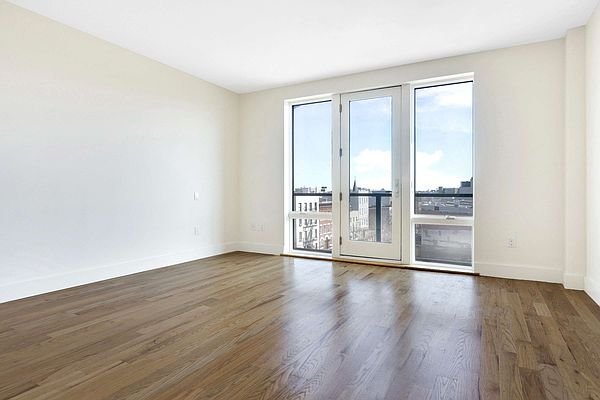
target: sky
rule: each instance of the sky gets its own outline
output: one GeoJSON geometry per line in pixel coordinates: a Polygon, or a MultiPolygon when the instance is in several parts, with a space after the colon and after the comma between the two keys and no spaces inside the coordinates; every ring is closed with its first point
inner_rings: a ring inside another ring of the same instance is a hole
{"type": "MultiPolygon", "coordinates": [[[[460,181],[469,180],[472,175],[472,82],[418,89],[415,94],[416,161],[415,182],[417,192],[433,190],[440,186],[447,187],[459,187],[460,181]]],[[[350,185],[355,178],[359,187],[375,190],[391,190],[391,97],[352,101],[350,106],[350,185]]],[[[331,187],[331,102],[322,102],[294,107],[294,187],[331,187]]]]}

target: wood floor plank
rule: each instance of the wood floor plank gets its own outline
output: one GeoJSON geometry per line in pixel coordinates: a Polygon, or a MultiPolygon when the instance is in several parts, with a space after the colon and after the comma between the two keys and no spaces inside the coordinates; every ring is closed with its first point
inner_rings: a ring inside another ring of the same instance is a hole
{"type": "Polygon", "coordinates": [[[233,253],[37,296],[0,305],[0,399],[173,400],[204,399],[236,400],[275,399],[361,400],[380,399],[512,399],[600,399],[600,309],[585,293],[565,290],[560,285],[421,271],[245,253],[233,253]]]}

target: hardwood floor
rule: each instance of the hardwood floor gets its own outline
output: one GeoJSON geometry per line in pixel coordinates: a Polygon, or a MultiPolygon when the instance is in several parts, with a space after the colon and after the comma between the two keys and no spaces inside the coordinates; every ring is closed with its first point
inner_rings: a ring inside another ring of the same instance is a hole
{"type": "Polygon", "coordinates": [[[241,253],[235,253],[191,263],[137,274],[0,305],[0,399],[229,399],[549,399],[600,399],[600,308],[583,292],[564,290],[561,285],[508,280],[241,253]]]}

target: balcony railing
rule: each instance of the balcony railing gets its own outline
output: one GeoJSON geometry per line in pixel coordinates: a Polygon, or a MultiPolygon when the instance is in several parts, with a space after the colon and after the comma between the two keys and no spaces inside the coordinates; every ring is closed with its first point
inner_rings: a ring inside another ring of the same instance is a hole
{"type": "Polygon", "coordinates": [[[473,215],[473,195],[470,193],[447,193],[425,192],[415,192],[414,213],[417,215],[435,215],[461,217],[469,217],[473,215]]]}
{"type": "Polygon", "coordinates": [[[332,192],[316,192],[312,193],[308,192],[295,192],[294,191],[293,196],[297,196],[318,197],[316,196],[330,197],[332,196],[332,192]]]}
{"type": "Polygon", "coordinates": [[[467,198],[472,198],[474,194],[466,193],[440,193],[416,192],[414,197],[428,197],[449,198],[458,197],[467,198]]]}
{"type": "MultiPolygon", "coordinates": [[[[374,192],[350,192],[349,194],[350,198],[363,197],[374,198],[375,218],[375,242],[382,242],[382,212],[383,208],[382,199],[392,197],[392,191],[376,191],[374,192]]],[[[415,198],[457,198],[472,199],[473,195],[469,193],[446,193],[424,192],[416,192],[414,194],[415,198]]],[[[329,203],[330,205],[332,198],[332,191],[327,192],[294,192],[292,197],[319,197],[319,204],[329,203]]],[[[373,207],[371,201],[369,201],[369,208],[373,207]]],[[[303,211],[301,210],[295,210],[296,213],[303,211]]],[[[296,204],[295,199],[293,204],[296,204]]]]}
{"type": "Polygon", "coordinates": [[[375,198],[375,242],[381,242],[382,238],[382,198],[391,198],[392,194],[392,191],[378,191],[376,192],[350,192],[349,195],[351,197],[364,197],[375,198]]]}
{"type": "MultiPolygon", "coordinates": [[[[467,197],[465,198],[473,197],[473,194],[467,193],[442,193],[416,192],[414,197],[445,197],[449,198],[456,197],[467,197]]],[[[377,192],[350,192],[350,196],[371,196],[390,197],[392,192],[390,191],[379,191],[377,192]]],[[[317,196],[328,197],[332,197],[332,192],[316,192],[312,193],[302,192],[294,192],[292,196],[300,196],[298,197],[307,196],[315,197],[317,196]]]]}

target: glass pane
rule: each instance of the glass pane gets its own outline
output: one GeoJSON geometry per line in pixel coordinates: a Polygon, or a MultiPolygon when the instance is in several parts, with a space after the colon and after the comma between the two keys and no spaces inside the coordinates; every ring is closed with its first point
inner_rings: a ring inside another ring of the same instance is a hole
{"type": "Polygon", "coordinates": [[[472,185],[472,82],[460,83],[415,89],[415,214],[423,214],[467,216],[473,216],[472,185]]]}
{"type": "Polygon", "coordinates": [[[415,260],[421,262],[425,262],[471,266],[472,262],[472,228],[468,226],[438,225],[419,224],[415,224],[415,260]]]}
{"type": "Polygon", "coordinates": [[[454,196],[444,197],[435,197],[418,195],[415,199],[415,214],[442,215],[465,216],[473,216],[473,200],[472,195],[465,197],[454,196]]]}
{"type": "Polygon", "coordinates": [[[392,243],[392,133],[392,97],[382,97],[370,99],[351,101],[349,111],[350,172],[349,231],[349,239],[357,241],[392,243]]]}
{"type": "MultiPolygon", "coordinates": [[[[331,102],[326,100],[325,102],[312,103],[293,106],[293,181],[294,193],[319,193],[326,192],[331,193],[331,102]]],[[[295,212],[301,210],[294,208],[295,212]]]]}
{"type": "MultiPolygon", "coordinates": [[[[311,218],[292,219],[294,240],[293,239],[294,249],[327,252],[331,252],[332,248],[332,222],[330,219],[326,220],[322,220],[311,218]]],[[[296,211],[319,212],[332,212],[332,198],[330,194],[325,196],[317,195],[299,195],[295,194],[293,198],[296,211]]]]}
{"type": "Polygon", "coordinates": [[[359,192],[350,194],[350,223],[349,236],[350,240],[360,241],[392,243],[392,200],[391,193],[364,194],[359,192]]]}

